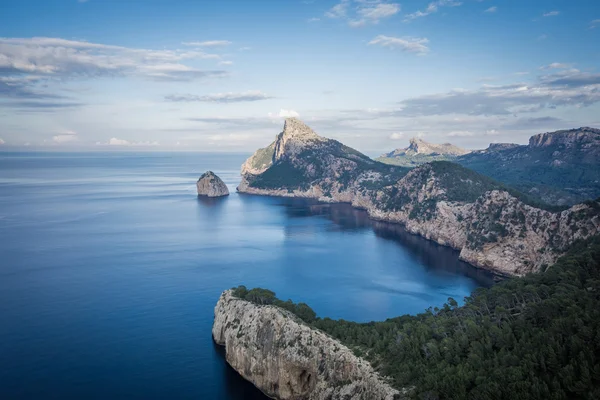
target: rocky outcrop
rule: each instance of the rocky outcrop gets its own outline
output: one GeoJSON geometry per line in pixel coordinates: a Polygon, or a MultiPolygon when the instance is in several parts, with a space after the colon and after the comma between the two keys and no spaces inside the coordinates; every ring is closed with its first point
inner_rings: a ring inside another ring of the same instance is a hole
{"type": "Polygon", "coordinates": [[[409,142],[409,147],[402,149],[397,149],[389,153],[382,155],[385,157],[409,156],[420,155],[436,155],[457,156],[469,153],[470,151],[448,143],[440,144],[429,143],[419,138],[411,138],[409,142]]]}
{"type": "Polygon", "coordinates": [[[225,347],[226,360],[233,368],[267,395],[280,400],[294,399],[327,400],[344,399],[384,400],[400,399],[400,393],[385,382],[383,378],[376,373],[368,362],[355,356],[351,350],[322,332],[308,326],[292,313],[271,305],[260,306],[233,296],[229,289],[222,294],[215,308],[215,317],[212,330],[213,337],[216,343],[225,347]]]}
{"type": "Polygon", "coordinates": [[[196,184],[197,188],[197,192],[199,196],[218,197],[230,195],[228,189],[224,182],[215,174],[211,171],[207,171],[206,173],[202,174],[196,184]]]}
{"type": "Polygon", "coordinates": [[[306,126],[298,129],[298,121],[293,121],[294,133],[287,136],[290,123],[286,121],[286,127],[270,147],[280,149],[276,158],[273,150],[271,161],[265,169],[248,168],[259,152],[249,159],[242,168],[242,180],[239,191],[253,194],[311,198],[327,202],[345,202],[366,210],[373,219],[403,224],[408,231],[460,251],[462,259],[476,266],[504,275],[520,275],[538,271],[556,260],[574,240],[591,236],[600,233],[600,204],[596,202],[576,205],[567,210],[554,212],[538,208],[525,197],[514,191],[510,193],[497,182],[454,163],[444,162],[427,163],[408,171],[377,163],[338,142],[319,137],[306,126]]]}

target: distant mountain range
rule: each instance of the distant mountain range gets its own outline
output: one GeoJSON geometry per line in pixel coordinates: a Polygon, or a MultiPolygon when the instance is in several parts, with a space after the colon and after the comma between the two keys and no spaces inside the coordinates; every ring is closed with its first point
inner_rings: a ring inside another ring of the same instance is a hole
{"type": "Polygon", "coordinates": [[[531,137],[528,145],[505,143],[492,144],[485,150],[466,151],[450,144],[437,145],[428,143],[418,139],[412,139],[408,148],[395,150],[382,156],[376,160],[393,165],[412,167],[436,160],[452,161],[500,181],[548,204],[563,205],[571,205],[583,201],[600,197],[600,130],[587,127],[540,134],[531,137]]]}
{"type": "Polygon", "coordinates": [[[414,167],[432,161],[454,161],[458,157],[469,153],[470,151],[448,143],[442,144],[435,144],[429,143],[419,138],[411,138],[409,147],[401,149],[397,149],[382,155],[375,160],[393,165],[409,167],[414,167]]]}
{"type": "MultiPolygon", "coordinates": [[[[570,208],[551,206],[500,182],[456,163],[444,161],[434,161],[411,168],[389,165],[374,160],[340,142],[319,136],[299,119],[291,118],[286,120],[283,130],[270,145],[257,151],[242,166],[242,180],[237,191],[252,194],[312,198],[327,202],[345,202],[366,210],[372,218],[402,224],[411,232],[460,250],[462,259],[474,265],[507,275],[520,275],[541,270],[555,261],[575,240],[597,234],[600,229],[600,205],[597,201],[577,205],[570,208]]],[[[551,147],[560,167],[568,162],[578,166],[572,159],[573,145],[579,153],[591,151],[588,147],[588,132],[563,134],[533,140],[533,147],[547,152],[551,147]]],[[[456,153],[465,152],[451,145],[437,146],[415,142],[414,147],[405,151],[432,156],[447,151],[456,153]]],[[[497,153],[513,152],[527,147],[510,145],[456,156],[458,161],[471,156],[499,159],[497,153]]],[[[536,163],[531,161],[531,150],[525,149],[524,156],[514,159],[530,161],[523,166],[533,172],[536,163]]],[[[581,176],[574,176],[570,182],[572,187],[580,187],[581,176]]],[[[491,168],[495,161],[482,164],[491,168]]],[[[555,168],[547,165],[542,170],[555,168]]]]}

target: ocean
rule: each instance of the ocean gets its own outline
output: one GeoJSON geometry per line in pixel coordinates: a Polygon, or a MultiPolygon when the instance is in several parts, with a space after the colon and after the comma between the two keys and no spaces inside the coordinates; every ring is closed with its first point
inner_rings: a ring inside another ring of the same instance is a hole
{"type": "Polygon", "coordinates": [[[492,284],[491,276],[458,260],[458,252],[407,233],[401,226],[370,221],[364,212],[345,205],[330,205],[307,201],[236,194],[240,166],[248,154],[161,153],[47,153],[0,153],[0,361],[0,399],[262,399],[266,398],[227,365],[221,348],[213,343],[211,333],[214,307],[222,290],[239,285],[270,288],[281,298],[308,303],[319,315],[356,321],[381,320],[407,313],[416,314],[431,306],[441,306],[450,296],[460,301],[475,288],[492,284]],[[226,182],[232,195],[218,199],[197,198],[195,182],[205,170],[212,170],[226,182]]]}

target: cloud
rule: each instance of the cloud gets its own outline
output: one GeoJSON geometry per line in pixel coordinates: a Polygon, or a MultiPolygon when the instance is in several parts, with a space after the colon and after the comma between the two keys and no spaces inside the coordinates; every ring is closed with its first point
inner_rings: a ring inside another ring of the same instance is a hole
{"type": "Polygon", "coordinates": [[[389,139],[394,140],[399,140],[403,138],[404,137],[404,133],[402,132],[395,132],[391,134],[390,133],[389,139]]]}
{"type": "Polygon", "coordinates": [[[494,115],[513,115],[523,113],[527,113],[564,106],[586,106],[600,102],[600,74],[586,73],[575,70],[569,70],[543,76],[531,83],[520,83],[497,86],[485,85],[476,90],[454,90],[444,93],[410,98],[399,102],[400,108],[387,114],[396,116],[427,116],[451,114],[459,114],[487,116],[494,115]]]}
{"type": "Polygon", "coordinates": [[[467,137],[474,136],[474,133],[470,131],[452,131],[447,134],[448,137],[467,137]]]}
{"type": "Polygon", "coordinates": [[[201,70],[185,65],[184,62],[194,60],[220,60],[220,56],[199,51],[163,50],[141,49],[48,37],[35,37],[31,38],[0,38],[0,76],[19,76],[23,74],[34,74],[44,78],[67,78],[113,76],[136,76],[158,80],[191,80],[205,78],[227,76],[228,72],[217,70],[201,70]]]}
{"type": "Polygon", "coordinates": [[[61,144],[78,141],[78,137],[76,132],[70,130],[66,130],[58,133],[57,135],[53,136],[53,142],[60,144],[61,144]]]}
{"type": "Polygon", "coordinates": [[[541,70],[556,69],[563,69],[570,68],[571,66],[571,65],[563,63],[559,63],[555,62],[548,65],[540,67],[541,70]]]}
{"type": "Polygon", "coordinates": [[[310,18],[306,21],[309,23],[312,23],[320,21],[320,18],[319,18],[313,17],[315,18],[310,18]]]}
{"type": "Polygon", "coordinates": [[[594,29],[599,26],[600,26],[600,19],[597,19],[590,22],[589,30],[590,29],[594,29]]]}
{"type": "Polygon", "coordinates": [[[453,0],[438,0],[428,4],[427,8],[424,10],[420,10],[405,16],[404,21],[407,22],[416,19],[424,17],[432,14],[438,12],[440,7],[456,7],[462,5],[462,2],[453,0]]]}
{"type": "Polygon", "coordinates": [[[189,94],[164,96],[166,100],[176,102],[204,102],[227,103],[247,102],[251,102],[275,98],[260,91],[245,91],[247,92],[233,93],[220,93],[201,96],[193,95],[189,94]]]}
{"type": "Polygon", "coordinates": [[[372,45],[377,45],[388,48],[393,49],[399,49],[403,51],[415,53],[422,55],[427,53],[430,49],[425,45],[430,41],[425,38],[410,38],[412,37],[399,38],[382,35],[379,35],[372,40],[367,44],[372,45]]]}
{"type": "Polygon", "coordinates": [[[232,42],[227,40],[213,40],[213,41],[191,42],[183,42],[182,44],[186,46],[203,47],[216,47],[227,46],[232,44],[232,42]]]}
{"type": "Polygon", "coordinates": [[[485,134],[488,135],[499,135],[500,133],[501,132],[495,129],[489,129],[491,130],[486,130],[485,134]]]}
{"type": "Polygon", "coordinates": [[[135,142],[131,142],[127,140],[112,137],[108,142],[96,142],[96,146],[133,146],[131,147],[140,146],[157,146],[161,144],[157,141],[147,141],[135,142]]]}
{"type": "Polygon", "coordinates": [[[556,16],[560,14],[560,12],[558,11],[551,11],[546,13],[545,13],[541,16],[546,17],[556,16]]]}
{"type": "Polygon", "coordinates": [[[231,61],[221,61],[220,60],[219,65],[233,65],[233,62],[231,61]]]}
{"type": "Polygon", "coordinates": [[[547,34],[543,34],[539,36],[538,36],[537,40],[540,41],[545,40],[549,37],[548,36],[547,34]]]}
{"type": "Polygon", "coordinates": [[[0,145],[4,145],[5,143],[5,142],[1,137],[0,139],[0,145]]]}
{"type": "Polygon", "coordinates": [[[401,8],[399,4],[395,3],[389,3],[382,0],[342,0],[337,4],[323,14],[327,17],[333,19],[344,19],[352,27],[359,27],[371,24],[378,24],[383,19],[388,18],[400,12],[401,8]]]}
{"type": "MultiPolygon", "coordinates": [[[[277,117],[281,118],[300,117],[300,114],[294,110],[291,110],[281,109],[277,115],[277,117]]],[[[271,113],[269,113],[269,117],[275,117],[275,115],[271,113]]]]}
{"type": "Polygon", "coordinates": [[[498,8],[497,6],[494,6],[490,7],[483,12],[485,13],[493,13],[497,12],[498,8]]]}

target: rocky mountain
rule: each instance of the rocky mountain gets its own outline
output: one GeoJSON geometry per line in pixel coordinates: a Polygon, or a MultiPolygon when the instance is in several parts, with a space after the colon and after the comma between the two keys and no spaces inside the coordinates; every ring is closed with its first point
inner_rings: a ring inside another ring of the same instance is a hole
{"type": "Polygon", "coordinates": [[[450,162],[434,162],[422,165],[410,170],[379,163],[336,141],[322,138],[297,119],[286,120],[283,131],[269,147],[257,151],[242,167],[242,181],[237,189],[241,192],[266,195],[314,198],[329,202],[347,202],[364,209],[375,219],[403,224],[409,232],[418,234],[441,244],[451,246],[461,252],[461,258],[476,266],[507,275],[520,275],[541,270],[562,254],[573,241],[596,234],[600,231],[600,205],[597,201],[576,205],[568,209],[555,208],[536,202],[531,197],[471,170],[450,162]]]}
{"type": "Polygon", "coordinates": [[[239,192],[295,197],[304,197],[317,198],[323,201],[351,202],[356,191],[362,188],[385,185],[393,182],[405,174],[408,170],[403,168],[390,166],[373,160],[367,156],[337,141],[319,136],[308,126],[296,118],[287,118],[283,130],[269,146],[255,152],[242,166],[242,180],[238,188],[239,192]]]}
{"type": "Polygon", "coordinates": [[[215,309],[215,317],[212,330],[213,337],[216,343],[225,347],[227,362],[246,379],[251,382],[268,396],[282,400],[293,399],[338,399],[391,400],[400,398],[399,392],[393,388],[376,373],[368,362],[355,356],[351,350],[321,331],[310,328],[299,318],[290,312],[272,305],[259,305],[233,296],[231,290],[226,290],[220,297],[215,309]]]}
{"type": "Polygon", "coordinates": [[[207,172],[201,175],[196,184],[197,188],[197,192],[199,196],[218,197],[230,195],[227,187],[220,177],[219,177],[211,171],[207,171],[207,172]]]}
{"type": "Polygon", "coordinates": [[[582,127],[582,128],[539,134],[531,137],[528,145],[504,144],[492,144],[488,149],[477,151],[458,157],[456,161],[462,165],[514,187],[549,204],[570,205],[583,201],[600,197],[600,129],[582,127]]]}
{"type": "Polygon", "coordinates": [[[412,167],[433,161],[453,161],[459,156],[467,154],[471,151],[469,151],[458,147],[449,143],[439,144],[429,143],[419,138],[410,138],[409,147],[401,149],[397,149],[391,152],[382,155],[376,160],[381,162],[393,165],[398,165],[408,167],[412,167]]]}

